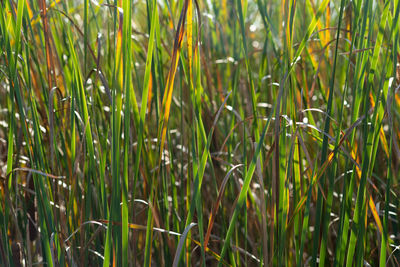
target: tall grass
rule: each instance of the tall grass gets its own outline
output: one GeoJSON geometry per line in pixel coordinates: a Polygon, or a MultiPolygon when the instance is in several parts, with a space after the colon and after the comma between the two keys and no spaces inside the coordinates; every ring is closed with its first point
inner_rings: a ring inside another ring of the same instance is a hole
{"type": "Polygon", "coordinates": [[[0,190],[0,266],[36,265],[57,266],[263,266],[396,266],[400,264],[399,218],[400,132],[399,0],[309,1],[226,0],[56,1],[0,1],[0,190]]]}

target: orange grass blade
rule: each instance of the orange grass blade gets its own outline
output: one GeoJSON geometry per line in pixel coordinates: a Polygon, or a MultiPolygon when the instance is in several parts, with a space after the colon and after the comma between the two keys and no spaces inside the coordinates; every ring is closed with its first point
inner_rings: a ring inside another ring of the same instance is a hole
{"type": "Polygon", "coordinates": [[[180,49],[182,45],[182,42],[184,34],[184,21],[185,23],[188,8],[188,4],[189,0],[185,0],[184,6],[183,7],[181,13],[175,38],[174,45],[173,53],[165,90],[164,93],[162,105],[162,110],[164,114],[161,118],[159,129],[162,128],[161,139],[160,150],[159,165],[161,162],[162,156],[167,128],[169,117],[171,105],[173,89],[174,80],[180,53],[180,49]]]}

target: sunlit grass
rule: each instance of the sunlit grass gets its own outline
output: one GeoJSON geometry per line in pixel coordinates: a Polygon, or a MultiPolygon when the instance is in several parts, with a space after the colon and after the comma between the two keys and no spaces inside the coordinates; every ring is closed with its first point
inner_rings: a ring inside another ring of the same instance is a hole
{"type": "Polygon", "coordinates": [[[314,266],[398,266],[400,260],[399,239],[400,112],[399,0],[311,1],[223,0],[219,1],[176,0],[53,1],[0,1],[0,200],[0,266],[34,265],[57,266],[314,266]]]}

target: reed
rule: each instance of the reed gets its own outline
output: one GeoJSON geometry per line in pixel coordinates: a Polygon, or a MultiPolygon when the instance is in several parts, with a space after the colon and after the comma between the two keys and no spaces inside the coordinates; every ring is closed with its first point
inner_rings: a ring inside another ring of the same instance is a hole
{"type": "Polygon", "coordinates": [[[10,0],[0,2],[0,220],[0,266],[101,266],[364,266],[398,266],[400,260],[399,221],[400,134],[399,0],[278,1],[256,0],[141,0],[59,1],[10,0]]]}

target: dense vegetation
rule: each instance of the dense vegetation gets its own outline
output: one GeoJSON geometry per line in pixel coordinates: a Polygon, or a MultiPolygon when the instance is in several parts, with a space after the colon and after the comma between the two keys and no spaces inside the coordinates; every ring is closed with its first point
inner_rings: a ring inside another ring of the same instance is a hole
{"type": "Polygon", "coordinates": [[[281,1],[259,0],[140,0],[134,1],[110,0],[90,1],[0,0],[0,188],[0,265],[91,266],[185,266],[263,266],[333,266],[398,266],[400,259],[399,208],[400,148],[400,95],[399,0],[281,1]]]}

